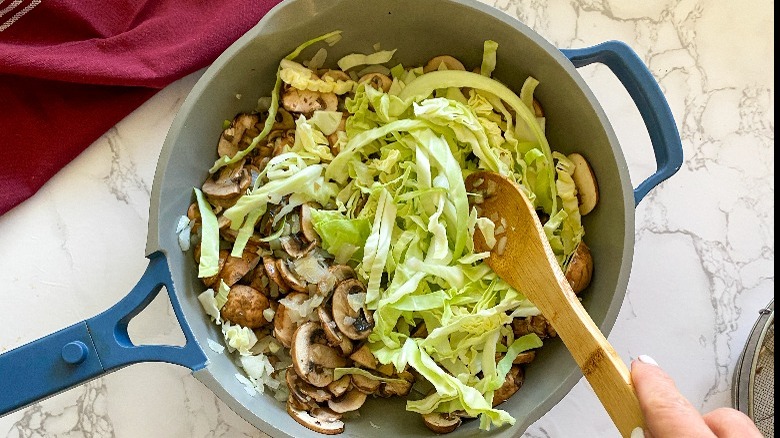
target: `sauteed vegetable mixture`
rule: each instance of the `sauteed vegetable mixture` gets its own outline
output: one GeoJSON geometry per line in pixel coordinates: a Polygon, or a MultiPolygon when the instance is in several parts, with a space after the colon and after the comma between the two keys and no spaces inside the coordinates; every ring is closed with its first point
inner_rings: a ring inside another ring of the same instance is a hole
{"type": "MultiPolygon", "coordinates": [[[[532,361],[543,340],[556,334],[522,292],[509,287],[483,261],[490,253],[474,253],[473,234],[479,229],[495,252],[504,251],[506,223],[501,218],[479,217],[479,200],[465,189],[463,177],[480,168],[500,173],[518,182],[535,206],[555,255],[576,293],[588,286],[593,268],[580,219],[597,205],[598,189],[588,163],[580,154],[565,155],[551,150],[544,133],[543,107],[533,96],[538,80],[528,77],[518,95],[493,77],[499,45],[486,40],[481,65],[467,67],[450,55],[436,56],[422,66],[408,67],[393,61],[395,49],[345,56],[329,69],[326,45],[336,44],[341,34],[336,31],[304,43],[280,62],[271,97],[260,99],[257,110],[226,121],[217,145],[218,157],[177,230],[183,250],[192,250],[205,290],[198,296],[207,314],[220,325],[228,351],[235,354],[245,373],[235,375],[252,395],[269,389],[296,421],[313,430],[328,434],[342,433],[351,412],[359,410],[368,397],[407,396],[406,410],[420,413],[427,427],[440,434],[454,430],[464,418],[478,417],[482,429],[514,423],[514,418],[497,406],[518,391],[524,380],[523,367],[532,361]],[[303,50],[314,44],[324,46],[309,60],[298,59],[303,50]]],[[[223,342],[209,341],[211,348],[221,353],[223,342]]]]}

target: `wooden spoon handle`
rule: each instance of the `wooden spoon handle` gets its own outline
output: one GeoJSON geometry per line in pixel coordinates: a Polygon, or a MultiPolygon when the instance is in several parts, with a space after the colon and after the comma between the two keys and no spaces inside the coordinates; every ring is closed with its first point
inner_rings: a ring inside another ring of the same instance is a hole
{"type": "Polygon", "coordinates": [[[628,368],[592,320],[580,302],[573,293],[565,287],[564,291],[545,295],[549,297],[557,296],[569,301],[568,305],[563,303],[551,304],[552,309],[540,309],[566,345],[588,381],[623,437],[629,437],[636,427],[644,427],[644,418],[632,384],[628,368]]]}

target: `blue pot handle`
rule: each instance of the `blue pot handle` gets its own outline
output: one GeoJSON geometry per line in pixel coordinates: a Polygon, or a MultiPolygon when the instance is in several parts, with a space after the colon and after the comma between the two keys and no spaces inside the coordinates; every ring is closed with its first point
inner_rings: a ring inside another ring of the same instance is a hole
{"type": "Polygon", "coordinates": [[[634,191],[635,205],[638,205],[648,192],[660,183],[674,174],[680,169],[683,161],[683,152],[680,137],[670,108],[657,82],[647,67],[634,51],[624,43],[617,41],[608,41],[592,47],[577,49],[561,49],[562,53],[578,68],[596,62],[606,65],[617,77],[629,93],[640,112],[648,131],[654,151],[657,168],[656,172],[641,183],[634,191]]]}
{"type": "Polygon", "coordinates": [[[172,279],[165,255],[159,251],[150,255],[147,269],[135,287],[119,302],[101,314],[0,355],[0,416],[11,412],[107,373],[137,362],[166,362],[181,365],[194,370],[203,369],[207,363],[207,358],[195,339],[183,316],[181,308],[174,291],[172,279]],[[186,344],[180,347],[159,345],[135,346],[130,340],[127,329],[129,321],[146,307],[155,297],[165,285],[177,319],[186,339],[186,344]]]}

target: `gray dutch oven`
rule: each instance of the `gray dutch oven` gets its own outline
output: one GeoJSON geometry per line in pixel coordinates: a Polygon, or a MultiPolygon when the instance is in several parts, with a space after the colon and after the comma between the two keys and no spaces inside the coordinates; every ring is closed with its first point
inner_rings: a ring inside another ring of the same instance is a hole
{"type": "MultiPolygon", "coordinates": [[[[0,355],[0,416],[79,384],[134,363],[159,360],[184,366],[229,406],[256,427],[273,436],[320,436],[297,424],[285,411],[285,406],[267,395],[250,396],[234,375],[242,372],[230,356],[207,349],[207,339],[221,339],[221,332],[205,315],[196,297],[202,289],[191,254],[180,251],[175,231],[177,222],[192,200],[192,188],[201,185],[213,160],[222,122],[239,112],[252,110],[257,98],[271,93],[278,61],[303,41],[337,29],[343,30],[343,39],[328,51],[331,60],[352,52],[371,52],[374,42],[385,48],[398,48],[397,57],[404,65],[421,65],[434,55],[449,54],[472,66],[480,64],[484,40],[491,39],[499,42],[498,65],[493,75],[517,91],[529,74],[542,81],[535,94],[546,110],[549,143],[564,153],[579,151],[588,157],[600,184],[600,205],[584,219],[587,238],[597,271],[582,303],[606,336],[610,331],[623,301],[633,257],[635,205],[657,184],[674,174],[682,164],[682,148],[671,112],[653,76],[630,48],[620,42],[608,42],[587,49],[559,50],[523,24],[487,6],[467,0],[388,0],[289,0],[278,5],[213,63],[194,87],[175,118],[160,154],[151,200],[147,248],[149,266],[136,287],[116,305],[101,314],[26,345],[0,355]],[[621,149],[605,114],[575,68],[596,62],[607,65],[626,87],[640,111],[649,132],[658,166],[657,171],[634,190],[621,149]],[[186,346],[134,346],[127,335],[128,321],[150,303],[164,285],[186,338],[186,346]]],[[[549,341],[528,370],[524,388],[501,407],[518,419],[514,426],[494,430],[490,436],[517,436],[562,399],[582,375],[560,340],[549,341]]],[[[386,435],[431,436],[417,414],[405,412],[403,399],[373,399],[362,408],[360,417],[347,422],[346,436],[386,435]]],[[[455,431],[452,436],[485,435],[472,420],[455,431]]]]}

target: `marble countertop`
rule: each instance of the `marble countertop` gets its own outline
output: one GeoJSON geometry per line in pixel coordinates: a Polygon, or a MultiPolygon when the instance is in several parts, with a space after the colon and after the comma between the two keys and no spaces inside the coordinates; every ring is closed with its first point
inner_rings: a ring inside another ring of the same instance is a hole
{"type": "MultiPolygon", "coordinates": [[[[772,299],[774,291],[774,27],[772,1],[680,0],[645,1],[625,0],[493,0],[486,2],[524,22],[560,48],[582,47],[613,39],[627,42],[649,66],[668,98],[682,137],[686,162],[677,174],[657,188],[637,207],[635,257],[625,302],[609,339],[625,361],[645,353],[656,359],[676,380],[682,392],[702,411],[731,405],[732,373],[759,310],[772,299]]],[[[133,287],[147,265],[144,255],[150,194],[159,151],[176,111],[202,71],[172,83],[104,135],[52,179],[35,196],[0,218],[0,282],[5,296],[0,309],[0,353],[95,315],[112,305],[133,287]]],[[[0,419],[0,437],[142,436],[177,437],[262,436],[180,366],[155,363],[130,366],[0,419]]],[[[638,113],[624,90],[604,66],[579,69],[605,109],[623,147],[635,186],[655,170],[649,138],[638,113]]],[[[527,430],[525,437],[615,437],[616,432],[584,379],[551,411],[527,430]]],[[[158,298],[130,324],[133,339],[147,343],[180,343],[183,339],[166,298],[158,298]]]]}

